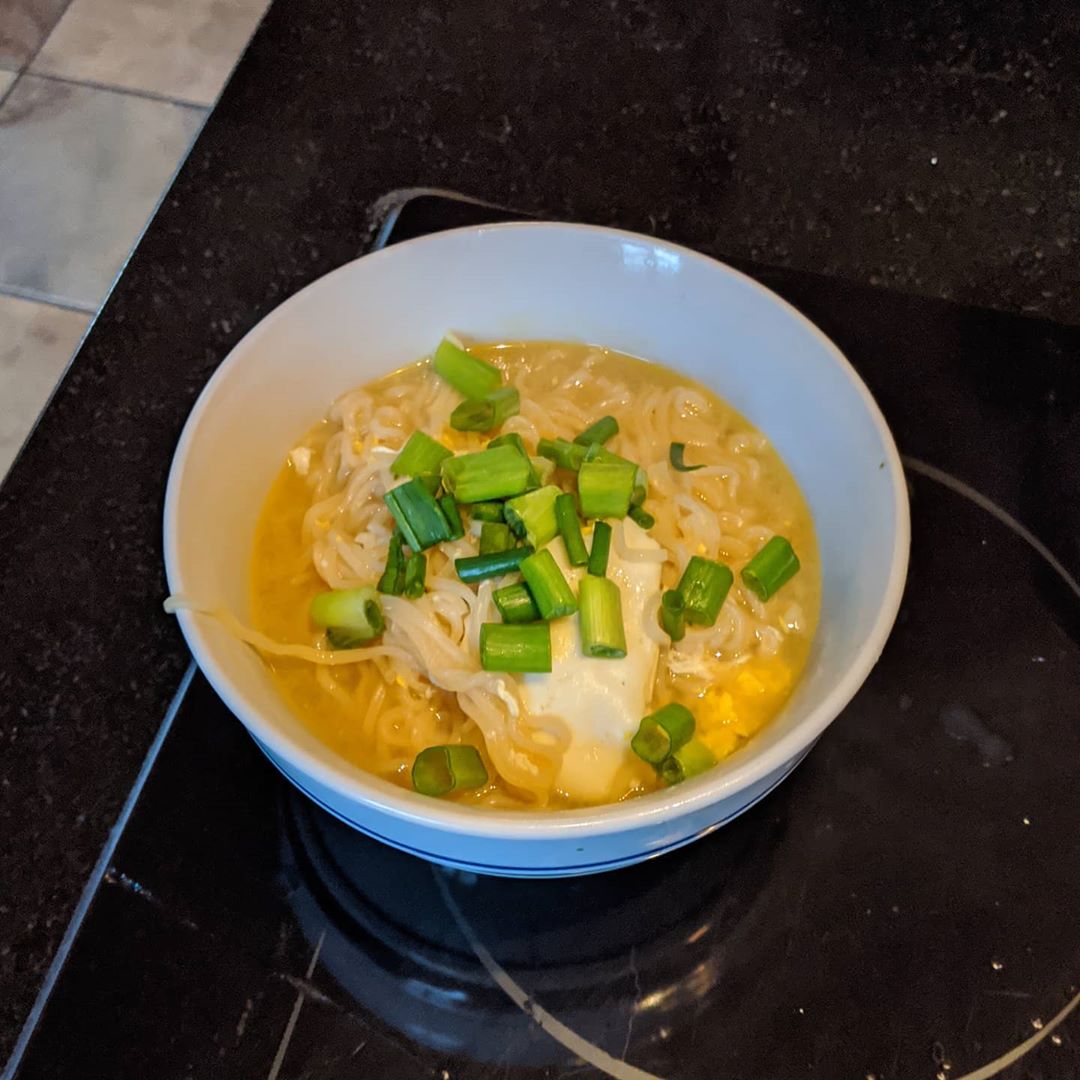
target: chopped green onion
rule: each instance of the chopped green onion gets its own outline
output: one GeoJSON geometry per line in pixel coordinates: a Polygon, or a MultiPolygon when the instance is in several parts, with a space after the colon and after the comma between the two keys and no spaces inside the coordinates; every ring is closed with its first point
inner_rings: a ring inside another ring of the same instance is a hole
{"type": "Polygon", "coordinates": [[[682,593],[677,590],[666,590],[662,596],[659,617],[661,627],[669,636],[673,642],[681,641],[685,634],[685,605],[682,593]]]}
{"type": "Polygon", "coordinates": [[[695,722],[692,714],[686,707],[676,703],[671,703],[643,718],[635,735],[631,741],[631,747],[638,756],[647,762],[659,767],[664,760],[688,743],[692,737],[695,729],[695,722]]]}
{"type": "Polygon", "coordinates": [[[530,623],[540,619],[540,613],[527,586],[522,583],[517,583],[494,590],[491,596],[505,623],[530,623]]]}
{"type": "Polygon", "coordinates": [[[487,448],[490,449],[505,445],[512,445],[524,456],[528,456],[522,437],[517,432],[508,432],[491,439],[487,444],[487,448]]]}
{"type": "Polygon", "coordinates": [[[578,488],[582,515],[587,518],[625,517],[630,507],[637,467],[631,463],[624,464],[595,462],[584,462],[578,474],[578,488]]]}
{"type": "Polygon", "coordinates": [[[767,601],[789,580],[800,570],[800,563],[789,541],[781,536],[773,536],[740,572],[743,581],[760,600],[767,601]]]}
{"type": "Polygon", "coordinates": [[[592,547],[588,561],[588,573],[594,576],[601,577],[605,576],[608,562],[612,535],[612,527],[604,521],[597,521],[594,527],[592,541],[592,547]]]}
{"type": "Polygon", "coordinates": [[[486,432],[502,425],[504,421],[520,411],[520,393],[515,387],[502,387],[480,399],[468,399],[459,404],[451,413],[450,426],[456,430],[465,431],[486,432]]]}
{"type": "Polygon", "coordinates": [[[507,500],[504,506],[504,515],[507,522],[517,535],[523,537],[538,551],[559,533],[555,505],[560,492],[558,487],[550,485],[507,500]]]}
{"type": "Polygon", "coordinates": [[[423,474],[438,474],[442,460],[452,456],[452,452],[441,443],[422,431],[418,430],[412,433],[397,456],[391,464],[390,470],[393,475],[411,477],[423,474]]]}
{"type": "Polygon", "coordinates": [[[564,439],[540,439],[537,448],[538,455],[552,460],[559,467],[575,471],[579,470],[585,458],[585,448],[578,444],[572,443],[564,439]]]}
{"type": "Polygon", "coordinates": [[[434,353],[433,366],[435,371],[466,398],[481,399],[498,388],[502,381],[502,374],[497,367],[470,354],[453,342],[444,338],[434,353]]]}
{"type": "Polygon", "coordinates": [[[488,775],[478,750],[471,745],[442,745],[427,747],[415,757],[412,769],[412,781],[414,789],[421,794],[438,797],[456,790],[480,788],[488,782],[488,775]]]}
{"type": "Polygon", "coordinates": [[[447,490],[460,503],[472,503],[514,496],[523,493],[528,486],[531,467],[528,459],[510,444],[454,457],[444,461],[441,468],[443,482],[447,490]]]}
{"type": "Polygon", "coordinates": [[[608,450],[600,444],[594,443],[588,447],[584,458],[585,462],[598,462],[604,464],[620,464],[633,466],[635,470],[633,486],[630,499],[630,506],[637,506],[643,503],[648,493],[648,477],[644,468],[629,460],[608,450]]]}
{"type": "Polygon", "coordinates": [[[419,552],[414,552],[407,557],[405,564],[403,594],[406,598],[416,599],[424,595],[427,564],[425,556],[419,552]]]}
{"type": "Polygon", "coordinates": [[[499,502],[480,502],[470,505],[469,511],[473,519],[488,522],[502,522],[504,518],[503,504],[499,502]]]}
{"type": "Polygon", "coordinates": [[[451,528],[439,504],[420,478],[414,478],[385,493],[384,499],[403,535],[405,541],[413,551],[420,551],[451,538],[451,528]]]}
{"type": "Polygon", "coordinates": [[[695,471],[705,466],[704,464],[692,465],[686,465],[684,462],[685,444],[678,442],[671,442],[669,450],[669,460],[673,468],[680,472],[695,471]]]}
{"type": "Polygon", "coordinates": [[[404,539],[400,529],[395,528],[390,538],[385,569],[377,584],[377,588],[380,593],[391,595],[401,595],[404,587],[404,556],[403,551],[404,539]]]}
{"type": "Polygon", "coordinates": [[[509,550],[515,546],[515,539],[510,527],[506,524],[501,522],[483,522],[481,528],[479,551],[481,555],[501,552],[509,550]]]}
{"type": "Polygon", "coordinates": [[[524,559],[533,553],[528,545],[503,552],[459,558],[455,560],[455,568],[461,581],[469,583],[503,575],[517,570],[524,559]]]}
{"type": "Polygon", "coordinates": [[[568,493],[559,494],[555,502],[555,509],[558,528],[565,545],[568,561],[573,566],[587,565],[589,554],[583,539],[574,496],[568,493]]]}
{"type": "Polygon", "coordinates": [[[692,556],[679,583],[678,590],[683,596],[686,620],[693,625],[713,626],[733,581],[732,571],[726,565],[698,556],[692,556]]]}
{"type": "Polygon", "coordinates": [[[484,670],[506,672],[550,672],[552,668],[550,627],[544,621],[529,624],[485,623],[481,625],[479,639],[481,663],[484,670]]]}
{"type": "Polygon", "coordinates": [[[347,628],[331,627],[326,630],[325,634],[326,642],[332,650],[341,650],[362,647],[368,644],[372,639],[364,634],[347,628]]]}
{"type": "Polygon", "coordinates": [[[624,658],[627,652],[619,586],[608,578],[585,575],[579,585],[580,621],[582,647],[587,656],[598,658],[624,658]]]}
{"type": "Polygon", "coordinates": [[[607,415],[595,422],[578,435],[573,441],[580,445],[586,446],[596,443],[602,444],[607,442],[619,432],[619,426],[617,421],[613,416],[607,415]]]}
{"type": "Polygon", "coordinates": [[[464,535],[464,525],[455,500],[452,496],[446,495],[438,500],[439,504],[448,523],[450,530],[449,540],[454,541],[461,539],[464,535]]]}
{"type": "Polygon", "coordinates": [[[653,515],[646,511],[640,505],[632,505],[627,515],[640,527],[647,530],[652,528],[655,524],[655,519],[653,515]]]}
{"type": "Polygon", "coordinates": [[[660,766],[659,772],[665,784],[672,785],[707,771],[717,763],[715,756],[705,744],[698,740],[691,740],[664,760],[660,766]]]}
{"type": "Polygon", "coordinates": [[[627,459],[609,450],[600,443],[592,443],[586,446],[583,462],[599,462],[609,464],[634,464],[627,459]]]}
{"type": "Polygon", "coordinates": [[[547,458],[538,456],[530,456],[529,460],[537,479],[539,485],[547,485],[553,476],[556,468],[555,462],[547,458]]]}
{"type": "Polygon", "coordinates": [[[573,591],[563,575],[550,551],[545,549],[532,554],[521,562],[520,568],[542,618],[547,621],[575,613],[578,607],[573,591]]]}
{"type": "Polygon", "coordinates": [[[320,628],[344,631],[360,641],[368,641],[382,633],[386,623],[377,591],[369,585],[356,588],[322,592],[312,599],[309,610],[311,620],[320,628]]]}
{"type": "Polygon", "coordinates": [[[521,436],[515,432],[509,432],[490,440],[486,447],[490,449],[505,445],[514,446],[518,451],[529,463],[530,468],[528,481],[525,490],[533,490],[546,483],[552,469],[542,474],[536,468],[536,459],[529,456],[521,436]]]}
{"type": "Polygon", "coordinates": [[[433,496],[437,496],[441,485],[441,477],[439,473],[422,473],[415,477],[429,492],[433,496]]]}

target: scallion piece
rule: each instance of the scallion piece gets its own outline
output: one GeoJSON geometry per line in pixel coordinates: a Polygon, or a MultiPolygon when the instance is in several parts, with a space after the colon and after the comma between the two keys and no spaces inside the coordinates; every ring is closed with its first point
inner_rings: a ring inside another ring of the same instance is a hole
{"type": "Polygon", "coordinates": [[[420,551],[451,538],[450,526],[438,502],[419,477],[416,477],[386,492],[384,499],[403,535],[405,541],[413,551],[420,551]]]}
{"type": "Polygon", "coordinates": [[[487,445],[489,449],[505,445],[514,446],[518,451],[529,463],[530,469],[528,481],[525,490],[533,490],[546,483],[553,469],[543,472],[537,469],[536,464],[537,459],[529,456],[521,436],[515,432],[509,432],[490,440],[487,445]]]}
{"type": "Polygon", "coordinates": [[[521,562],[520,570],[531,593],[542,618],[546,621],[573,614],[578,607],[574,594],[550,551],[545,549],[534,553],[521,562]]]}
{"type": "Polygon", "coordinates": [[[619,432],[619,426],[617,421],[613,416],[607,415],[590,425],[573,440],[576,444],[587,446],[595,443],[604,444],[619,432]]]}
{"type": "Polygon", "coordinates": [[[602,444],[594,443],[587,448],[584,462],[598,462],[604,464],[615,464],[632,465],[635,470],[633,487],[631,492],[630,503],[631,507],[642,505],[648,493],[648,477],[646,471],[639,465],[606,449],[602,444]]]}
{"type": "Polygon", "coordinates": [[[459,503],[472,503],[510,497],[523,493],[529,484],[531,468],[528,458],[510,444],[445,459],[441,468],[443,484],[459,503]]]}
{"type": "Polygon", "coordinates": [[[411,773],[414,790],[422,794],[436,797],[445,795],[455,790],[480,788],[488,782],[488,775],[479,752],[475,747],[467,745],[443,745],[427,747],[415,757],[411,773]]]}
{"type": "Polygon", "coordinates": [[[666,784],[672,785],[705,772],[716,764],[716,758],[708,747],[699,740],[692,740],[675,751],[662,762],[659,769],[660,775],[666,784]]]}
{"type": "Polygon", "coordinates": [[[698,556],[693,556],[689,561],[678,586],[684,602],[686,620],[693,625],[713,626],[733,581],[732,571],[726,565],[698,556]]]}
{"type": "Polygon", "coordinates": [[[568,493],[558,494],[555,503],[555,510],[558,528],[564,542],[569,563],[573,566],[587,565],[589,554],[583,539],[574,496],[568,493]]]}
{"type": "Polygon", "coordinates": [[[631,741],[631,748],[643,760],[658,767],[665,759],[688,743],[692,738],[695,728],[695,722],[692,714],[686,707],[676,703],[670,703],[653,713],[643,718],[635,735],[631,741]]]}
{"type": "Polygon", "coordinates": [[[507,500],[504,506],[504,518],[518,536],[522,537],[538,551],[559,533],[555,507],[556,501],[560,494],[560,488],[550,485],[507,500]]]}
{"type": "Polygon", "coordinates": [[[773,536],[743,569],[741,575],[744,583],[761,601],[767,601],[789,580],[800,570],[800,563],[789,541],[781,536],[773,536]]]}
{"type": "Polygon", "coordinates": [[[667,590],[662,594],[659,616],[660,626],[669,636],[673,642],[681,641],[685,634],[685,604],[682,594],[677,590],[667,590]]]}
{"type": "Polygon", "coordinates": [[[555,462],[547,458],[538,456],[529,456],[530,463],[539,485],[547,485],[551,480],[554,474],[556,467],[555,462]]]}
{"type": "Polygon", "coordinates": [[[326,642],[332,650],[342,650],[362,647],[370,643],[372,639],[364,634],[346,628],[332,627],[326,630],[325,634],[326,642]]]}
{"type": "Polygon", "coordinates": [[[578,488],[582,515],[587,518],[620,518],[625,516],[630,508],[637,466],[630,464],[595,462],[584,462],[578,473],[578,488]]]}
{"type": "Polygon", "coordinates": [[[624,658],[627,652],[619,586],[608,578],[585,575],[579,584],[580,625],[582,646],[585,655],[596,658],[624,658]]]}
{"type": "Polygon", "coordinates": [[[456,502],[452,496],[446,495],[438,500],[439,504],[448,523],[450,530],[450,540],[455,541],[464,537],[464,525],[456,502]]]}
{"type": "Polygon", "coordinates": [[[412,433],[397,456],[391,464],[390,470],[393,475],[411,477],[423,474],[438,474],[442,460],[452,456],[452,452],[439,442],[422,431],[418,430],[412,433]]]}
{"type": "Polygon", "coordinates": [[[671,442],[669,450],[669,459],[670,463],[675,470],[681,472],[695,471],[705,466],[704,464],[692,465],[686,465],[684,462],[685,444],[678,442],[671,442]]]}
{"type": "Polygon", "coordinates": [[[506,524],[501,522],[482,522],[478,552],[482,555],[501,552],[512,549],[516,542],[510,527],[506,524]]]}
{"type": "Polygon", "coordinates": [[[653,515],[640,506],[631,505],[628,516],[632,520],[640,527],[647,530],[652,528],[655,524],[655,519],[653,515]]]}
{"type": "Polygon", "coordinates": [[[528,456],[522,437],[517,432],[508,432],[493,438],[487,443],[487,449],[495,448],[505,445],[512,445],[524,456],[528,456]]]}
{"type": "Polygon", "coordinates": [[[517,570],[521,564],[532,552],[532,548],[524,546],[503,552],[459,558],[455,560],[455,568],[461,581],[469,583],[503,575],[517,570]]]}
{"type": "Polygon", "coordinates": [[[404,555],[403,550],[404,540],[400,529],[394,529],[389,542],[387,559],[384,571],[377,584],[377,590],[381,593],[389,595],[401,595],[404,587],[404,555]]]}
{"type": "Polygon", "coordinates": [[[358,588],[327,591],[316,595],[311,601],[309,611],[311,620],[319,627],[347,632],[350,637],[362,641],[368,641],[382,633],[386,624],[378,594],[372,586],[363,586],[358,588]]]}
{"type": "Polygon", "coordinates": [[[502,381],[502,374],[497,367],[470,354],[450,340],[444,338],[434,353],[433,366],[435,371],[466,398],[481,399],[498,388],[502,381]]]}
{"type": "Polygon", "coordinates": [[[429,492],[433,496],[437,496],[441,485],[441,475],[437,472],[435,473],[421,473],[414,478],[423,485],[429,492]]]}
{"type": "Polygon", "coordinates": [[[540,613],[527,586],[522,583],[517,583],[494,590],[491,596],[505,623],[530,623],[540,619],[540,613]]]}
{"type": "Polygon", "coordinates": [[[520,393],[515,387],[502,387],[480,399],[466,399],[453,410],[450,420],[451,428],[462,431],[486,432],[500,426],[506,420],[520,411],[520,393]]]}
{"type": "Polygon", "coordinates": [[[581,466],[585,458],[586,448],[561,438],[555,439],[540,439],[537,448],[538,455],[552,460],[559,467],[577,471],[581,466]]]}
{"type": "Polygon", "coordinates": [[[502,522],[504,518],[503,504],[499,502],[480,502],[470,505],[469,511],[473,519],[485,522],[502,522]]]}
{"type": "Polygon", "coordinates": [[[405,561],[403,595],[408,598],[416,599],[424,595],[427,564],[426,558],[421,552],[413,552],[405,561]]]}
{"type": "Polygon", "coordinates": [[[597,521],[594,527],[592,541],[592,546],[587,565],[589,574],[594,576],[601,577],[605,576],[608,562],[612,535],[612,527],[604,521],[597,521]]]}
{"type": "Polygon", "coordinates": [[[485,623],[481,625],[479,638],[481,665],[484,670],[506,672],[550,672],[552,668],[550,627],[545,621],[527,624],[485,623]]]}

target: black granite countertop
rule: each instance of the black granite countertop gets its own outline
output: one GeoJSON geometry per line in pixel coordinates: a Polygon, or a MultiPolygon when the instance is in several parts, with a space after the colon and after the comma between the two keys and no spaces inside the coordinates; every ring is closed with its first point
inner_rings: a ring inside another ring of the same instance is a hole
{"type": "Polygon", "coordinates": [[[297,288],[356,255],[369,239],[379,197],[412,184],[446,186],[535,212],[655,232],[715,253],[1080,323],[1080,124],[1080,12],[1060,5],[930,3],[914,18],[903,5],[782,1],[704,5],[672,0],[614,0],[606,4],[476,2],[409,6],[329,0],[277,0],[0,495],[0,1061],[11,1047],[82,890],[188,661],[183,642],[159,609],[164,590],[159,531],[165,472],[184,418],[209,373],[246,330],[297,288]]]}

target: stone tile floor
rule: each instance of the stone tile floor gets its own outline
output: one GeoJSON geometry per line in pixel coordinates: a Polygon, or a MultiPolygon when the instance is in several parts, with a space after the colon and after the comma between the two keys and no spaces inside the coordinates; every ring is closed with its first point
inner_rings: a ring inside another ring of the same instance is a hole
{"type": "Polygon", "coordinates": [[[127,256],[174,175],[267,6],[268,0],[0,0],[0,480],[5,474],[87,326],[98,311],[127,256]]]}

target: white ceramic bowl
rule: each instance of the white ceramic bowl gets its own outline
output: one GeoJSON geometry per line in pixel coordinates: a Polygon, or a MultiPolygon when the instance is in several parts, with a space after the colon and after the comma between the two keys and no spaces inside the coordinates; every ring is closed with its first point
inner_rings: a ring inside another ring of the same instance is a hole
{"type": "Polygon", "coordinates": [[[622,867],[685,844],[732,819],[782,781],[856,692],[883,649],[901,599],[910,545],[906,486],[893,438],[867,389],[835,346],[799,313],[755,281],[698,253],[642,236],[613,230],[552,223],[522,223],[456,230],[406,242],[347,264],[293,296],[253,329],[224,361],[199,398],[177,448],[168,483],[164,526],[170,590],[209,604],[227,604],[242,620],[249,616],[249,556],[257,513],[286,452],[340,393],[428,353],[447,328],[476,340],[551,339],[595,343],[666,364],[710,386],[768,435],[794,474],[814,511],[824,572],[821,623],[805,675],[782,714],[742,750],[705,775],[664,792],[596,809],[539,814],[472,810],[405,791],[346,763],[309,734],[277,694],[259,657],[203,615],[180,614],[182,629],[201,670],[277,767],[313,800],[363,833],[430,860],[483,873],[519,876],[566,876],[622,867]]]}

